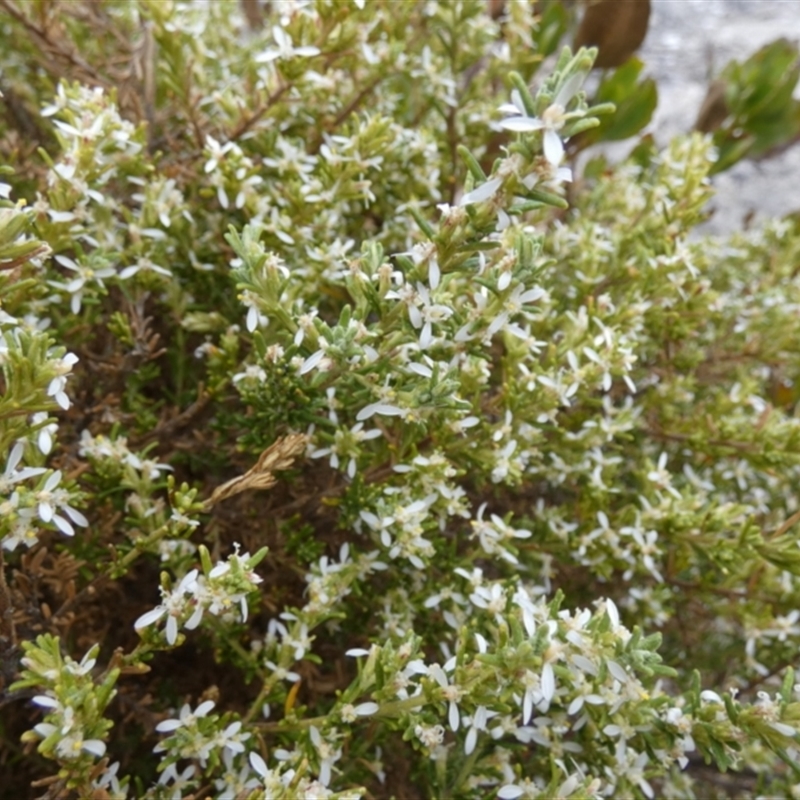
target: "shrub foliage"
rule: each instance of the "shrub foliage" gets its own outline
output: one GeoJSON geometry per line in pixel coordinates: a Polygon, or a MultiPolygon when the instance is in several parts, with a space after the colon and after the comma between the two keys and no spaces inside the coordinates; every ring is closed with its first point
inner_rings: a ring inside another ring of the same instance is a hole
{"type": "Polygon", "coordinates": [[[22,796],[31,780],[49,797],[489,798],[797,796],[800,705],[794,675],[800,631],[800,422],[796,414],[800,376],[800,229],[790,218],[723,242],[692,235],[711,194],[712,141],[695,133],[660,150],[645,138],[618,167],[592,161],[580,177],[567,167],[579,135],[612,118],[582,90],[595,51],[558,51],[563,19],[555,5],[481,2],[272,1],[262,19],[257,4],[167,2],[2,2],[0,6],[0,157],[7,171],[0,186],[0,553],[0,655],[3,665],[1,768],[22,796]]]}

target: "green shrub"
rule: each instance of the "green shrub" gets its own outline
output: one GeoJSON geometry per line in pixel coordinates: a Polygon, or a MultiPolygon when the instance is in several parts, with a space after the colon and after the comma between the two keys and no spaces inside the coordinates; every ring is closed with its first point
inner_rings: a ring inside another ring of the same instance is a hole
{"type": "Polygon", "coordinates": [[[0,187],[0,460],[0,534],[5,561],[0,588],[0,647],[4,668],[1,764],[20,797],[32,780],[52,797],[396,798],[797,797],[800,706],[794,676],[800,631],[798,382],[800,378],[800,229],[789,219],[723,242],[690,237],[711,194],[712,140],[694,134],[658,151],[646,139],[616,168],[596,164],[575,181],[564,159],[564,141],[598,125],[609,105],[591,107],[581,88],[595,52],[560,53],[545,76],[537,69],[559,39],[521,2],[493,20],[483,2],[273,2],[263,28],[248,28],[233,3],[19,3],[1,0],[0,66],[6,113],[0,128],[0,154],[10,170],[0,187]]]}

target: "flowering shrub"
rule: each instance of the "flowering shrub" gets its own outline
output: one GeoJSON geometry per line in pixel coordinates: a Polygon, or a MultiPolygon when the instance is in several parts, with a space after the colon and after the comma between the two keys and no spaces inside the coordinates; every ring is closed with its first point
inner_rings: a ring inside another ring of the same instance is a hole
{"type": "Polygon", "coordinates": [[[697,134],[660,150],[644,140],[618,168],[592,161],[579,181],[568,165],[574,139],[613,109],[591,104],[583,88],[595,52],[555,51],[558,39],[528,3],[510,3],[499,18],[482,2],[273,2],[261,28],[229,3],[24,4],[2,0],[0,68],[8,113],[0,127],[0,152],[9,169],[0,188],[0,442],[1,636],[4,681],[3,770],[55,797],[397,798],[797,797],[800,706],[794,675],[800,631],[798,348],[800,228],[790,219],[724,242],[690,237],[710,195],[711,142],[697,134]]]}

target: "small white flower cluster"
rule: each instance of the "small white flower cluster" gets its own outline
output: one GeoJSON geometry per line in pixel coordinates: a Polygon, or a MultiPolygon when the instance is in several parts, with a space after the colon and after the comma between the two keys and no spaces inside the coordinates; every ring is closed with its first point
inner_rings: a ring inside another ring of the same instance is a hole
{"type": "MultiPolygon", "coordinates": [[[[272,769],[257,752],[251,751],[249,755],[249,762],[258,777],[258,787],[265,797],[276,800],[294,800],[300,798],[311,800],[357,800],[365,795],[365,790],[359,789],[348,790],[339,792],[329,789],[322,775],[317,777],[299,772],[297,768],[290,766],[290,759],[280,757],[291,755],[286,751],[280,750],[275,752],[277,763],[272,769]]],[[[326,771],[325,777],[330,781],[330,768],[333,762],[332,757],[327,751],[328,745],[320,736],[316,728],[311,728],[317,734],[312,741],[318,752],[324,751],[326,756],[322,756],[321,765],[326,771]]]]}
{"type": "Polygon", "coordinates": [[[313,565],[306,576],[308,601],[303,609],[303,613],[319,619],[324,618],[337,607],[339,602],[350,593],[352,584],[358,580],[363,580],[373,573],[387,569],[387,565],[378,559],[379,554],[375,551],[351,557],[349,544],[345,544],[340,548],[339,561],[332,560],[323,555],[317,564],[313,565]]]}
{"type": "Polygon", "coordinates": [[[29,548],[37,543],[40,533],[39,526],[54,528],[67,536],[75,536],[73,524],[85,527],[89,524],[84,514],[72,506],[75,494],[60,485],[62,474],[60,470],[50,471],[40,467],[19,467],[25,448],[22,442],[17,441],[11,451],[0,479],[0,530],[2,547],[12,552],[21,544],[29,548]],[[30,485],[30,478],[38,478],[35,485],[30,485]]]}
{"type": "MultiPolygon", "coordinates": [[[[378,693],[390,703],[406,704],[410,708],[425,698],[441,708],[441,722],[429,713],[414,728],[414,734],[433,759],[443,758],[450,746],[444,742],[455,735],[465,755],[487,752],[486,743],[492,741],[502,750],[512,741],[536,745],[560,759],[567,753],[573,766],[560,777],[575,789],[585,779],[603,796],[636,788],[651,799],[655,794],[644,773],[652,760],[646,738],[661,722],[656,708],[642,703],[651,697],[636,674],[636,666],[647,652],[621,623],[616,607],[610,599],[599,602],[595,613],[585,610],[553,612],[553,603],[537,597],[522,583],[507,585],[464,574],[472,583],[467,613],[472,625],[493,633],[488,637],[476,632],[470,644],[442,664],[411,656],[407,643],[395,650],[353,649],[348,655],[369,657],[361,673],[363,683],[376,674],[374,664],[384,658],[385,689],[378,693]],[[503,696],[515,711],[501,713],[495,709],[495,692],[503,696]],[[485,696],[471,689],[491,673],[491,691],[485,696]],[[602,767],[598,763],[597,737],[605,741],[607,756],[602,767]],[[502,632],[510,623],[518,631],[513,646],[502,632]],[[593,742],[591,761],[585,759],[589,736],[593,742]],[[494,629],[482,625],[483,614],[496,623],[494,629]],[[632,727],[628,721],[635,708],[637,723],[632,727]],[[395,672],[388,672],[390,663],[396,663],[395,672]]],[[[681,735],[669,754],[659,752],[659,758],[686,764],[685,754],[694,750],[691,716],[674,708],[662,716],[681,735]]],[[[523,797],[527,784],[518,782],[506,759],[499,797],[523,797]]],[[[536,797],[546,797],[540,786],[536,797]]]]}
{"type": "Polygon", "coordinates": [[[230,141],[222,145],[211,136],[206,136],[205,151],[208,157],[203,171],[211,177],[211,183],[215,186],[218,202],[223,209],[233,208],[242,209],[247,205],[251,206],[258,201],[259,194],[257,189],[263,180],[251,159],[245,155],[238,145],[230,141]],[[230,200],[227,187],[235,187],[236,193],[232,204],[230,200]]]}
{"type": "MultiPolygon", "coordinates": [[[[208,716],[215,704],[212,700],[205,700],[193,711],[188,703],[182,706],[177,717],[164,720],[156,725],[156,731],[170,735],[156,745],[155,752],[168,754],[167,768],[162,775],[159,783],[168,784],[177,782],[178,776],[174,764],[179,759],[190,759],[198,762],[201,767],[205,767],[212,751],[218,750],[233,757],[245,751],[244,742],[250,738],[250,733],[242,732],[242,723],[239,719],[231,722],[222,730],[218,724],[220,718],[216,715],[208,716]]],[[[186,781],[196,770],[192,767],[185,770],[180,777],[181,781],[186,781]]]]}
{"type": "Polygon", "coordinates": [[[79,454],[82,456],[98,462],[105,461],[124,467],[130,467],[138,473],[143,480],[153,481],[159,479],[163,472],[172,470],[172,468],[131,451],[128,446],[126,438],[118,436],[112,439],[102,434],[94,436],[87,430],[83,430],[81,434],[79,454]]]}
{"type": "Polygon", "coordinates": [[[239,545],[225,562],[219,562],[205,575],[201,575],[199,569],[194,569],[182,577],[174,588],[161,587],[162,603],[139,617],[133,625],[140,632],[166,617],[165,638],[170,647],[175,645],[181,627],[191,631],[199,626],[206,612],[227,622],[246,622],[248,615],[247,596],[263,581],[248,565],[250,553],[239,554],[239,545]]]}
{"type": "MultiPolygon", "coordinates": [[[[0,309],[0,420],[0,452],[5,463],[0,478],[0,546],[4,551],[35,547],[46,528],[70,537],[75,536],[75,526],[88,527],[88,519],[75,506],[84,500],[61,471],[41,466],[53,451],[59,426],[48,412],[70,410],[71,399],[66,390],[77,356],[56,345],[48,329],[52,321],[34,311],[36,303],[29,303],[28,312],[16,316],[0,309]]],[[[106,747],[103,737],[110,724],[101,718],[110,694],[110,686],[95,687],[91,674],[100,647],[94,646],[79,663],[61,655],[59,640],[48,634],[39,635],[36,645],[24,639],[22,664],[27,673],[27,686],[38,687],[32,703],[46,710],[46,717],[25,734],[25,741],[39,741],[39,752],[71,765],[77,771],[93,768],[94,759],[103,757],[106,747]]],[[[20,205],[0,209],[0,248],[11,247],[12,260],[1,257],[3,270],[11,269],[18,256],[28,251],[31,273],[36,276],[43,267],[42,258],[51,249],[29,238],[26,232],[33,216],[20,205]]],[[[30,286],[37,281],[22,279],[15,269],[11,281],[3,271],[1,304],[13,295],[15,282],[30,286]]],[[[16,644],[10,606],[6,604],[6,641],[16,644]]],[[[9,196],[0,186],[0,203],[9,196]]],[[[28,288],[23,293],[36,294],[28,288]]],[[[0,581],[6,587],[4,575],[0,581]]]]}
{"type": "Polygon", "coordinates": [[[516,539],[527,539],[531,537],[531,531],[524,529],[517,529],[512,527],[496,514],[492,514],[489,521],[482,519],[487,504],[485,503],[479,508],[476,518],[471,522],[473,529],[472,538],[478,541],[484,553],[490,557],[497,557],[513,564],[520,563],[514,552],[512,542],[516,539]]]}
{"type": "Polygon", "coordinates": [[[50,283],[54,288],[62,290],[70,296],[70,308],[74,315],[80,312],[85,288],[95,282],[98,289],[105,290],[103,279],[111,277],[117,274],[115,269],[102,263],[79,263],[65,255],[55,255],[55,261],[76,275],[65,284],[54,281],[50,283]]]}
{"type": "Polygon", "coordinates": [[[81,432],[79,454],[93,464],[98,477],[112,485],[121,486],[129,491],[124,504],[128,512],[139,519],[142,530],[155,534],[166,522],[170,523],[170,538],[158,537],[157,546],[164,561],[177,565],[181,560],[181,556],[193,553],[197,549],[191,542],[178,538],[197,527],[200,523],[176,506],[171,514],[167,520],[164,500],[156,494],[164,473],[172,471],[172,467],[154,460],[143,453],[134,452],[129,448],[125,437],[119,436],[112,439],[102,434],[94,436],[87,430],[81,432]]]}
{"type": "Polygon", "coordinates": [[[61,252],[54,258],[68,273],[68,281],[50,280],[49,285],[69,296],[72,313],[79,314],[85,298],[105,293],[104,280],[118,276],[115,264],[118,252],[124,249],[121,223],[118,227],[108,216],[108,211],[120,213],[118,205],[106,194],[107,182],[116,175],[121,165],[133,163],[142,150],[141,136],[132,124],[121,116],[116,106],[103,89],[60,83],[54,102],[43,109],[43,117],[54,117],[53,126],[62,147],[58,160],[52,164],[47,177],[50,193],[37,199],[34,209],[38,215],[40,228],[49,232],[64,232],[89,249],[86,253],[79,243],[72,256],[61,252]],[[107,235],[102,243],[98,236],[101,230],[107,235]]]}
{"type": "Polygon", "coordinates": [[[337,429],[333,437],[333,441],[328,447],[316,448],[309,454],[313,458],[318,458],[328,456],[331,468],[338,469],[343,459],[346,459],[346,474],[351,478],[355,477],[360,449],[359,445],[363,442],[382,436],[379,428],[364,430],[364,422],[358,422],[348,429],[344,428],[337,429]]]}
{"type": "Polygon", "coordinates": [[[33,698],[33,702],[40,707],[48,709],[48,721],[37,724],[33,730],[45,741],[45,747],[48,740],[55,742],[55,752],[58,757],[68,761],[78,758],[83,752],[100,758],[105,754],[106,746],[102,740],[84,738],[83,728],[80,715],[76,715],[74,707],[68,705],[64,706],[52,695],[39,695],[33,698]]]}
{"type": "Polygon", "coordinates": [[[79,662],[61,654],[58,638],[46,633],[38,638],[36,644],[26,643],[26,653],[21,662],[26,671],[24,683],[46,688],[44,692],[33,697],[32,702],[46,712],[45,720],[37,724],[22,737],[24,741],[38,742],[38,750],[47,756],[71,764],[75,770],[92,770],[96,761],[106,754],[105,734],[112,724],[102,716],[114,693],[113,688],[117,675],[104,675],[95,683],[92,673],[100,650],[99,645],[93,646],[79,662]]]}
{"type": "Polygon", "coordinates": [[[435,553],[434,543],[426,537],[434,528],[435,522],[429,510],[438,498],[436,494],[431,493],[423,497],[413,497],[408,490],[388,487],[373,511],[362,509],[359,513],[361,522],[376,535],[390,559],[406,558],[416,569],[424,569],[426,563],[435,553]]]}

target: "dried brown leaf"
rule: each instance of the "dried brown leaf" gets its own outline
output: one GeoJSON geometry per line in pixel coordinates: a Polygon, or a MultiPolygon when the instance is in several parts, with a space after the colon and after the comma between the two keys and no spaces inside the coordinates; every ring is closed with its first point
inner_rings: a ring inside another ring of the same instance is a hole
{"type": "Polygon", "coordinates": [[[630,58],[643,42],[647,32],[650,12],[650,0],[589,0],[575,37],[574,48],[596,46],[599,52],[593,67],[602,69],[618,67],[630,58]]]}
{"type": "Polygon", "coordinates": [[[303,434],[291,434],[279,439],[269,447],[263,451],[256,464],[245,474],[229,481],[215,489],[210,498],[206,501],[205,506],[209,508],[221,501],[230,498],[248,489],[269,489],[278,481],[272,473],[290,468],[297,457],[304,452],[307,442],[307,437],[303,434]]]}

